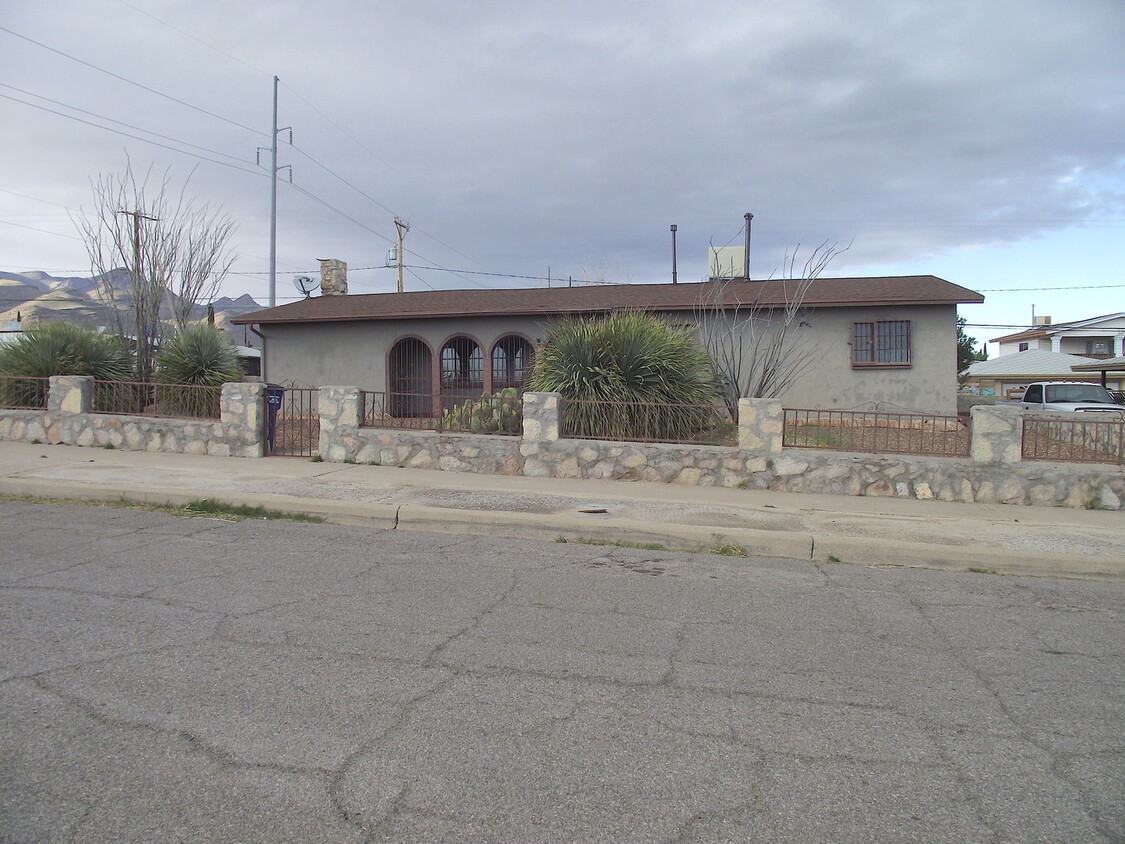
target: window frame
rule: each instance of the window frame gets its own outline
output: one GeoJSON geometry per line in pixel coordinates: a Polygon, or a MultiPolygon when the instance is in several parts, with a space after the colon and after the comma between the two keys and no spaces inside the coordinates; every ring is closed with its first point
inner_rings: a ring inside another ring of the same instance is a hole
{"type": "Polygon", "coordinates": [[[865,320],[852,322],[851,363],[852,369],[865,369],[908,368],[912,367],[912,320],[865,320]],[[880,330],[880,326],[893,326],[905,326],[902,335],[905,339],[904,348],[880,348],[880,336],[892,331],[888,328],[880,330]],[[869,332],[864,344],[871,357],[870,361],[857,359],[857,350],[860,345],[859,326],[866,326],[869,332]],[[888,352],[905,352],[905,360],[878,360],[879,354],[888,352]]]}

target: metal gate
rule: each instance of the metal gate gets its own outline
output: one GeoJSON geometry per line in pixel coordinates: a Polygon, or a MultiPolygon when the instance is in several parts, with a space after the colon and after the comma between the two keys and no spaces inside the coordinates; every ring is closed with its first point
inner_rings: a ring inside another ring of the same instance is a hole
{"type": "Polygon", "coordinates": [[[274,456],[296,456],[311,457],[319,453],[319,435],[318,388],[309,388],[285,385],[280,406],[277,411],[273,445],[270,453],[274,456]]]}

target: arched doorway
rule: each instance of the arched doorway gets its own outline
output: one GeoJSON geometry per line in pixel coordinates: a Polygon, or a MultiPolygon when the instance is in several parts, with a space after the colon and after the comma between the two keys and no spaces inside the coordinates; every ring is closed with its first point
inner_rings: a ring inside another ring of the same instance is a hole
{"type": "Polygon", "coordinates": [[[425,342],[416,338],[403,338],[395,344],[389,353],[389,364],[388,405],[392,416],[399,418],[427,417],[432,415],[433,394],[432,373],[432,352],[425,342]]]}
{"type": "Polygon", "coordinates": [[[497,341],[492,350],[492,387],[494,392],[511,387],[522,391],[524,383],[529,375],[534,354],[532,344],[526,339],[517,335],[508,335],[497,341]]]}
{"type": "Polygon", "coordinates": [[[440,355],[440,368],[442,409],[448,409],[465,401],[482,395],[484,378],[483,354],[479,345],[471,337],[459,336],[449,339],[442,348],[440,355]]]}

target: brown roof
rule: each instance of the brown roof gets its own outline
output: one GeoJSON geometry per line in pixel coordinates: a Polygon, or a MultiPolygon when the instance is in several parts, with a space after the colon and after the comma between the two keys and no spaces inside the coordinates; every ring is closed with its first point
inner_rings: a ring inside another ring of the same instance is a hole
{"type": "MultiPolygon", "coordinates": [[[[664,311],[691,311],[719,281],[685,284],[602,285],[565,288],[471,289],[317,297],[235,317],[230,321],[235,324],[265,324],[517,315],[585,314],[608,310],[629,309],[664,311]]],[[[927,274],[923,276],[848,278],[819,278],[811,286],[803,303],[808,307],[829,307],[983,303],[983,295],[927,274]]],[[[726,304],[758,302],[762,307],[783,307],[798,282],[777,280],[748,282],[739,280],[724,283],[726,304]]]]}

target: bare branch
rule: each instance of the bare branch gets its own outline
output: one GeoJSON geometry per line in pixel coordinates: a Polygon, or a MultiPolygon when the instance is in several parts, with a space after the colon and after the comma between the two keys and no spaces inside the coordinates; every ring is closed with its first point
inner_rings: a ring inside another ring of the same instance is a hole
{"type": "Polygon", "coordinates": [[[85,244],[97,283],[96,296],[114,311],[118,333],[124,337],[132,336],[138,378],[148,379],[153,355],[163,331],[162,319],[170,317],[179,328],[196,318],[200,307],[212,299],[234,260],[228,246],[237,226],[228,214],[197,203],[186,195],[187,179],[176,192],[169,170],[155,178],[151,168],[138,175],[127,158],[124,171],[117,174],[102,174],[91,182],[94,204],[90,211],[82,209],[72,218],[85,244]],[[121,281],[119,269],[125,268],[125,284],[121,281]]]}
{"type": "Polygon", "coordinates": [[[700,340],[711,355],[725,385],[727,401],[733,412],[740,397],[775,398],[789,389],[815,364],[820,343],[810,326],[811,311],[803,305],[810,289],[837,255],[846,250],[825,242],[812,251],[798,274],[796,270],[800,245],[783,258],[781,278],[772,282],[781,286],[783,302],[761,302],[762,283],[734,278],[734,267],[725,277],[718,266],[711,267],[711,280],[705,283],[695,310],[700,340]]]}

